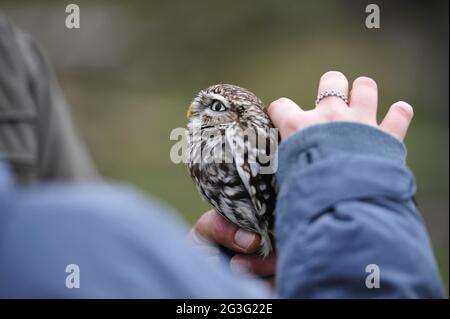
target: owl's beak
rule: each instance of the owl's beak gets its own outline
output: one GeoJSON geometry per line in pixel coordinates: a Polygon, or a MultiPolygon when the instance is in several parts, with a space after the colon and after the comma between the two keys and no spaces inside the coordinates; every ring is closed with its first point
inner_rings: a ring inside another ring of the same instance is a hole
{"type": "Polygon", "coordinates": [[[192,114],[192,110],[193,104],[191,104],[188,109],[186,115],[188,119],[189,119],[192,114]]]}

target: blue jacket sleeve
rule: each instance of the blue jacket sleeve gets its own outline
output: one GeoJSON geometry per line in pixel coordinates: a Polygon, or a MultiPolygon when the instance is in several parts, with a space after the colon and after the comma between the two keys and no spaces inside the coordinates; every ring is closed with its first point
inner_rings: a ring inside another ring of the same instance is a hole
{"type": "Polygon", "coordinates": [[[264,298],[272,296],[268,288],[256,280],[232,274],[224,263],[210,263],[189,245],[186,239],[187,230],[169,209],[127,187],[121,186],[110,186],[98,183],[83,183],[70,185],[54,183],[47,185],[41,184],[25,189],[18,189],[9,182],[0,161],[0,298],[264,298]],[[69,284],[74,279],[77,275],[78,288],[69,284]],[[72,269],[70,265],[76,265],[79,270],[72,269]]]}
{"type": "Polygon", "coordinates": [[[425,227],[413,201],[415,190],[414,177],[405,165],[405,149],[402,143],[378,129],[361,124],[339,122],[313,126],[293,135],[280,145],[278,178],[279,192],[276,213],[276,233],[279,263],[278,289],[280,297],[315,298],[441,298],[445,296],[425,227]]]}

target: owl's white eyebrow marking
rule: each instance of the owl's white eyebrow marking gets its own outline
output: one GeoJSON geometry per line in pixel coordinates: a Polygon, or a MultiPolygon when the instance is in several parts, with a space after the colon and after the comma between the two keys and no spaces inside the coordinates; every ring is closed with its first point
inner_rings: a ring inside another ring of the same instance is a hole
{"type": "Polygon", "coordinates": [[[226,98],[219,94],[213,93],[208,93],[207,92],[206,97],[209,98],[213,100],[217,100],[224,104],[228,109],[229,107],[229,106],[228,102],[226,98]]]}

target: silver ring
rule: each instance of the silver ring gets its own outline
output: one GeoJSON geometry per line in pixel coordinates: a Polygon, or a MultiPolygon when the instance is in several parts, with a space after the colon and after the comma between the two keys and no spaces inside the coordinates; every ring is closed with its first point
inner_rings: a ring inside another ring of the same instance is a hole
{"type": "Polygon", "coordinates": [[[315,103],[316,105],[320,103],[320,101],[326,97],[333,96],[337,97],[341,99],[348,105],[348,97],[344,94],[341,92],[337,90],[331,89],[332,90],[327,90],[320,92],[320,93],[317,97],[315,103]]]}

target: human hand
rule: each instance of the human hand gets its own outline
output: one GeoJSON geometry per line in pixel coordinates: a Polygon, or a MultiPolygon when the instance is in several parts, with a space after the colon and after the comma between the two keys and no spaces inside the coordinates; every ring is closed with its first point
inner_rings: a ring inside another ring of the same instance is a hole
{"type": "MultiPolygon", "coordinates": [[[[272,102],[268,109],[268,113],[273,123],[279,130],[282,140],[286,139],[290,135],[311,125],[336,121],[343,121],[356,122],[374,126],[393,136],[402,142],[413,116],[413,108],[408,103],[400,101],[393,104],[380,125],[376,120],[378,94],[376,82],[370,78],[366,77],[359,77],[353,83],[348,105],[339,97],[331,96],[325,97],[318,103],[314,109],[306,111],[301,109],[298,105],[291,100],[286,98],[282,98],[272,102]]],[[[326,90],[336,90],[348,96],[348,82],[344,74],[334,71],[329,71],[322,76],[320,80],[318,92],[322,92],[326,90]]]]}
{"type": "Polygon", "coordinates": [[[238,227],[227,220],[213,209],[203,214],[198,220],[190,232],[190,238],[198,245],[203,245],[214,244],[223,246],[236,253],[230,260],[230,266],[232,270],[240,272],[248,272],[267,279],[272,285],[275,272],[276,256],[272,254],[265,258],[256,255],[252,255],[258,248],[261,240],[258,234],[243,229],[238,227]]]}

